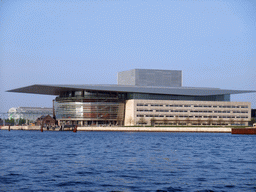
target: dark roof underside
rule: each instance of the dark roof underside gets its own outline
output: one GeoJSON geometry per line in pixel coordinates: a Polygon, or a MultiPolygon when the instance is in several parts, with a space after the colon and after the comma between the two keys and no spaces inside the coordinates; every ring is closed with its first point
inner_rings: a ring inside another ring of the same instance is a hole
{"type": "Polygon", "coordinates": [[[158,94],[173,95],[206,96],[215,95],[234,94],[245,93],[256,92],[256,91],[240,90],[227,90],[215,88],[205,88],[183,87],[158,87],[136,86],[114,85],[32,85],[30,86],[14,89],[6,91],[8,92],[29,93],[33,94],[54,95],[58,95],[61,93],[59,92],[70,91],[82,90],[89,91],[106,91],[110,92],[135,93],[141,93],[158,94]]]}

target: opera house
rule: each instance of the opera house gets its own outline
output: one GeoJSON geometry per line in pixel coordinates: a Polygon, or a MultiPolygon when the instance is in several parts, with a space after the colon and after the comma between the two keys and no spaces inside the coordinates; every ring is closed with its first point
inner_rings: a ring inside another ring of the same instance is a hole
{"type": "Polygon", "coordinates": [[[124,125],[126,126],[145,125],[247,125],[251,118],[251,106],[249,102],[230,102],[230,95],[244,93],[254,92],[256,91],[236,90],[230,90],[215,88],[182,87],[182,71],[176,70],[133,69],[133,70],[118,72],[118,84],[114,85],[54,85],[48,85],[38,84],[7,91],[9,92],[28,93],[50,95],[56,95],[54,102],[55,114],[59,125],[68,124],[83,126],[124,125]]]}

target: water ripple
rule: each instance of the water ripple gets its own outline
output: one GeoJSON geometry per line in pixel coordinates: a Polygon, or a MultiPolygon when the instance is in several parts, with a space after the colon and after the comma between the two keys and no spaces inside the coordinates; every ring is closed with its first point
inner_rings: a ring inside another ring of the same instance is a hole
{"type": "Polygon", "coordinates": [[[52,132],[26,131],[9,131],[0,130],[0,165],[0,190],[5,191],[117,191],[155,191],[159,192],[182,191],[199,191],[203,192],[212,191],[256,191],[256,153],[255,149],[256,139],[254,135],[250,136],[225,134],[203,133],[152,133],[98,132],[52,132]]]}

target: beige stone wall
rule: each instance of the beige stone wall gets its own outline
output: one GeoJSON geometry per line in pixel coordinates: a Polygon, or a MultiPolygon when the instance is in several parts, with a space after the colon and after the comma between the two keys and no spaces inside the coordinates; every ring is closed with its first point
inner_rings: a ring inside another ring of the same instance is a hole
{"type": "Polygon", "coordinates": [[[155,124],[180,125],[227,125],[236,124],[238,125],[243,124],[247,126],[251,118],[251,104],[248,102],[237,102],[215,101],[195,101],[161,100],[128,100],[126,103],[125,122],[125,126],[134,125],[151,125],[152,119],[153,117],[155,124]]]}
{"type": "Polygon", "coordinates": [[[134,109],[135,105],[135,100],[127,100],[125,106],[125,116],[124,125],[127,126],[133,126],[135,123],[134,119],[135,120],[134,116],[135,118],[135,109],[134,111],[135,107],[134,109]]]}

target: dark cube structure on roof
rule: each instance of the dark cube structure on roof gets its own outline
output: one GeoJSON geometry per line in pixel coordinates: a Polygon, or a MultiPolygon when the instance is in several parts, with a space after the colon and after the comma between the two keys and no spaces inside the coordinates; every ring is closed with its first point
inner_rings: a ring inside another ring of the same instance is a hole
{"type": "Polygon", "coordinates": [[[120,72],[118,74],[118,85],[124,85],[141,86],[145,86],[164,87],[181,87],[182,85],[182,71],[178,70],[162,70],[142,69],[134,69],[132,70],[120,72]]]}

